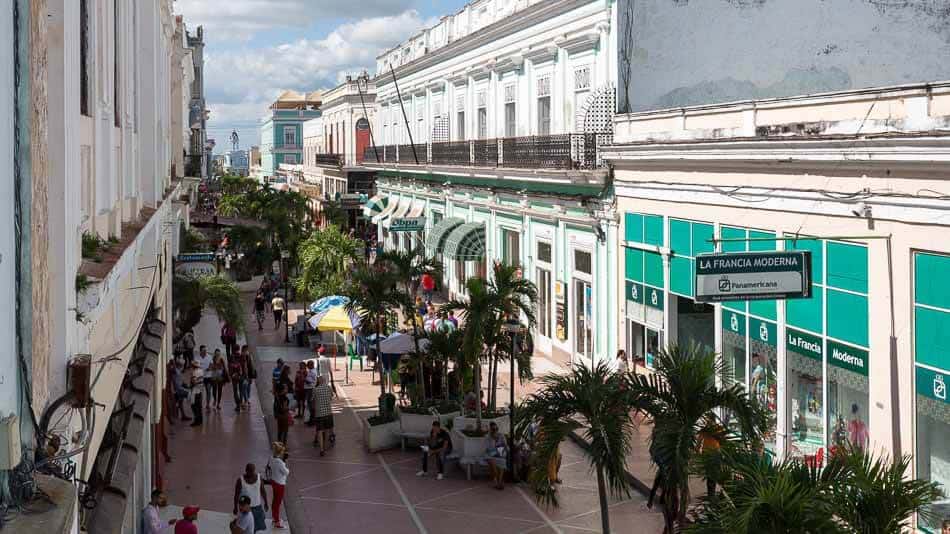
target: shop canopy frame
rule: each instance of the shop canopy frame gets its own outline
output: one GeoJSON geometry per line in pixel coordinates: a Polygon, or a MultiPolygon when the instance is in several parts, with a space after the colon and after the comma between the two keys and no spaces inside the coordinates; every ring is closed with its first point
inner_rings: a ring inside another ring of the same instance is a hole
{"type": "Polygon", "coordinates": [[[363,213],[365,217],[372,218],[382,213],[389,204],[390,198],[381,194],[377,194],[370,198],[363,207],[363,213]]]}
{"type": "Polygon", "coordinates": [[[486,226],[484,222],[469,222],[456,227],[448,236],[445,241],[444,254],[447,258],[459,261],[479,261],[485,259],[486,249],[486,226]]]}
{"type": "Polygon", "coordinates": [[[447,239],[454,229],[466,223],[464,219],[456,217],[450,217],[442,220],[435,224],[429,232],[426,243],[427,253],[431,256],[435,256],[443,252],[447,239]]]}

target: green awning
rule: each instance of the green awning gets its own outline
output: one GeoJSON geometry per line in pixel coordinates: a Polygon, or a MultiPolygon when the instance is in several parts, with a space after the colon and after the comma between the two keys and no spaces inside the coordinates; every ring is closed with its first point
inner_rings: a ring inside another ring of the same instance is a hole
{"type": "Polygon", "coordinates": [[[475,261],[484,259],[486,250],[486,230],[485,223],[481,222],[472,222],[463,224],[455,228],[448,236],[445,241],[444,250],[445,258],[463,261],[475,261]]]}
{"type": "Polygon", "coordinates": [[[388,203],[381,212],[373,216],[371,220],[373,224],[379,224],[386,218],[395,210],[398,208],[399,202],[400,199],[396,198],[397,199],[389,199],[388,203]]]}
{"type": "Polygon", "coordinates": [[[409,197],[405,197],[400,200],[399,205],[391,213],[389,217],[382,222],[384,228],[389,228],[391,223],[394,219],[399,219],[404,218],[412,205],[413,201],[409,197]]]}
{"type": "Polygon", "coordinates": [[[455,217],[451,217],[442,220],[433,226],[429,232],[426,244],[427,252],[428,256],[435,256],[443,252],[446,241],[451,232],[459,226],[464,224],[465,220],[455,217]]]}
{"type": "Polygon", "coordinates": [[[363,208],[364,217],[372,217],[380,213],[385,209],[389,202],[389,197],[378,194],[367,200],[363,208]]]}

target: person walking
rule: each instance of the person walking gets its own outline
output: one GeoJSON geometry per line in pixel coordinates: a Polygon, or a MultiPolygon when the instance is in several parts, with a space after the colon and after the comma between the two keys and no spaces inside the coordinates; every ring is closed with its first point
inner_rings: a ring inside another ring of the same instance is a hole
{"type": "Polygon", "coordinates": [[[197,506],[185,506],[182,511],[182,519],[177,521],[175,524],[174,534],[198,534],[198,529],[196,524],[198,514],[201,509],[197,506]]]}
{"type": "Polygon", "coordinates": [[[198,361],[193,361],[188,375],[187,386],[191,403],[193,421],[190,426],[195,427],[203,425],[202,397],[202,393],[204,386],[204,374],[198,361]]]}
{"type": "Polygon", "coordinates": [[[282,373],[285,366],[284,361],[281,357],[277,359],[275,366],[272,370],[272,393],[276,393],[278,384],[282,373]]]}
{"type": "Polygon", "coordinates": [[[277,426],[277,440],[283,443],[287,443],[289,428],[292,416],[291,416],[287,389],[286,384],[282,383],[278,385],[278,391],[274,398],[274,414],[277,426]]]}
{"type": "Polygon", "coordinates": [[[328,440],[328,434],[333,431],[334,425],[331,401],[332,401],[333,391],[329,385],[325,376],[320,376],[317,385],[314,390],[316,409],[316,432],[314,441],[314,445],[319,447],[320,456],[324,456],[326,452],[326,444],[328,440]]]}
{"type": "Polygon", "coordinates": [[[228,322],[225,321],[221,329],[220,339],[225,348],[226,356],[229,360],[232,356],[232,347],[236,342],[236,338],[237,334],[235,328],[231,326],[228,322]]]}
{"type": "Polygon", "coordinates": [[[212,390],[212,382],[210,378],[210,368],[213,361],[213,357],[207,353],[207,348],[204,344],[199,347],[199,354],[196,360],[202,370],[205,404],[206,411],[210,411],[212,390]]]}
{"type": "Polygon", "coordinates": [[[192,329],[187,330],[182,338],[182,344],[183,352],[187,359],[186,363],[191,361],[195,356],[194,352],[196,344],[195,337],[192,329]]]}
{"type": "Polygon", "coordinates": [[[262,331],[263,329],[264,316],[266,307],[266,301],[263,290],[260,290],[255,294],[254,305],[255,316],[259,327],[259,331],[262,331]]]}
{"type": "Polygon", "coordinates": [[[316,387],[318,380],[318,376],[314,360],[307,360],[307,374],[304,391],[306,404],[309,411],[309,415],[306,423],[308,426],[312,426],[316,424],[314,388],[316,387]]]}
{"type": "Polygon", "coordinates": [[[285,529],[286,527],[281,521],[280,512],[284,497],[287,480],[290,472],[286,462],[288,456],[285,444],[280,442],[273,442],[272,447],[273,454],[268,464],[267,469],[269,476],[270,484],[273,490],[271,509],[274,529],[285,529]]]}
{"type": "Polygon", "coordinates": [[[210,368],[210,376],[212,383],[212,405],[216,411],[221,411],[221,402],[224,385],[229,379],[227,366],[219,350],[216,350],[213,361],[210,368]]]}
{"type": "Polygon", "coordinates": [[[243,373],[242,390],[243,405],[245,409],[250,409],[251,384],[257,377],[257,371],[254,366],[249,347],[246,343],[241,349],[241,361],[243,373]]]}
{"type": "Polygon", "coordinates": [[[286,303],[283,298],[277,295],[272,299],[271,304],[274,320],[275,330],[279,329],[285,310],[286,303]]]}
{"type": "Polygon", "coordinates": [[[182,356],[169,363],[169,383],[172,389],[174,405],[173,410],[174,414],[179,416],[180,421],[189,421],[193,419],[187,416],[184,406],[184,402],[188,397],[188,390],[185,386],[186,374],[186,370],[184,364],[184,357],[182,356]]]}
{"type": "Polygon", "coordinates": [[[230,359],[228,366],[228,373],[232,388],[233,397],[235,405],[235,412],[240,412],[246,400],[244,396],[244,388],[245,372],[242,360],[243,354],[238,350],[234,357],[230,359]]]}
{"type": "Polygon", "coordinates": [[[423,292],[423,296],[426,303],[430,303],[432,300],[433,294],[435,287],[435,280],[433,276],[429,273],[425,273],[421,276],[421,280],[420,284],[422,288],[423,292]]]}
{"type": "Polygon", "coordinates": [[[617,362],[617,372],[623,374],[627,373],[629,370],[629,364],[628,359],[626,353],[624,349],[618,350],[616,358],[617,362]]]}
{"type": "Polygon", "coordinates": [[[240,497],[244,496],[248,497],[251,511],[254,518],[254,532],[266,530],[265,512],[269,509],[267,502],[267,497],[261,477],[256,471],[256,466],[252,463],[248,463],[242,476],[238,478],[235,485],[233,514],[238,515],[240,497]]]}
{"type": "Polygon", "coordinates": [[[159,489],[154,489],[151,494],[151,498],[149,504],[143,509],[144,522],[144,534],[170,534],[175,524],[178,520],[174,518],[164,522],[160,517],[160,509],[167,507],[167,499],[163,491],[159,489]]]}
{"type": "Polygon", "coordinates": [[[238,502],[238,511],[234,520],[232,520],[229,526],[231,534],[254,534],[254,529],[255,525],[253,515],[251,511],[251,501],[249,497],[245,496],[241,496],[238,502]]]}
{"type": "Polygon", "coordinates": [[[444,476],[444,465],[445,457],[451,453],[452,447],[451,439],[447,431],[441,427],[441,423],[437,420],[432,423],[429,436],[425,444],[422,448],[423,453],[422,462],[422,470],[416,473],[416,476],[422,477],[427,475],[429,458],[434,457],[436,462],[437,472],[437,480],[442,480],[444,476]]]}
{"type": "Polygon", "coordinates": [[[298,368],[295,374],[294,381],[294,397],[296,404],[296,419],[303,419],[305,414],[306,406],[306,384],[308,372],[307,365],[304,361],[298,362],[298,368]]]}

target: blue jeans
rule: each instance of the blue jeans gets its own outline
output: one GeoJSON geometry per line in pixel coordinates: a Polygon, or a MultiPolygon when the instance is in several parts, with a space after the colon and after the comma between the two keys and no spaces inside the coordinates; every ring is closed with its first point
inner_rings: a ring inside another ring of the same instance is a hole
{"type": "Polygon", "coordinates": [[[243,379],[240,384],[241,394],[244,402],[249,402],[251,390],[251,381],[247,379],[243,379]]]}

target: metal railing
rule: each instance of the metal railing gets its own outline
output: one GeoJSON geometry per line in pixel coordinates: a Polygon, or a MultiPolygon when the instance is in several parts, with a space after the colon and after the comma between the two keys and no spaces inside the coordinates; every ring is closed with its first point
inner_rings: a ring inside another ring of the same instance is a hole
{"type": "Polygon", "coordinates": [[[329,165],[338,166],[342,165],[342,161],[343,157],[341,154],[335,154],[323,153],[321,154],[315,154],[315,164],[324,165],[329,165]]]}
{"type": "MultiPolygon", "coordinates": [[[[550,169],[592,169],[604,167],[604,163],[601,154],[601,148],[612,142],[613,134],[567,134],[486,139],[419,144],[415,146],[419,164],[550,169]]],[[[393,163],[416,164],[411,144],[394,146],[378,146],[375,153],[371,146],[364,152],[364,163],[393,163]]]]}

